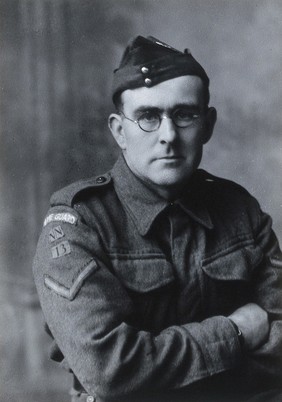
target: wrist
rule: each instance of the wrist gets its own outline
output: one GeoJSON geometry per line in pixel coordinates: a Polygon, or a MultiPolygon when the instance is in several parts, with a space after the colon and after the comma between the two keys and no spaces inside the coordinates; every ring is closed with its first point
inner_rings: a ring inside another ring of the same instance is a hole
{"type": "Polygon", "coordinates": [[[241,348],[243,348],[245,344],[245,342],[243,334],[241,330],[238,326],[233,320],[229,318],[230,321],[236,331],[237,335],[241,348]]]}

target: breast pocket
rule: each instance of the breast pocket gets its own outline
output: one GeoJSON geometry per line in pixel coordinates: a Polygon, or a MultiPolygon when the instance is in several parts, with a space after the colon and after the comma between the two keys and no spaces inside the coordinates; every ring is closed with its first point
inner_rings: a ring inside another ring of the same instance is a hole
{"type": "Polygon", "coordinates": [[[135,306],[135,325],[144,330],[157,331],[168,325],[170,315],[169,311],[171,298],[173,297],[175,280],[172,266],[162,255],[155,255],[142,257],[138,256],[127,255],[112,257],[112,263],[115,274],[126,289],[135,306]]]}
{"type": "Polygon", "coordinates": [[[235,248],[229,247],[216,254],[209,256],[202,260],[201,268],[203,272],[204,292],[204,302],[208,315],[228,315],[240,306],[252,301],[252,288],[251,284],[253,283],[256,267],[258,267],[263,258],[261,249],[252,243],[247,245],[240,245],[235,248]]]}

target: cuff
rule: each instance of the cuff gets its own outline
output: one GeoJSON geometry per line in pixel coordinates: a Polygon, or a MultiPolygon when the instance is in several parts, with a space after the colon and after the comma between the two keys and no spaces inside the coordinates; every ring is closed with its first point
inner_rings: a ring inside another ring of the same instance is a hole
{"type": "Polygon", "coordinates": [[[194,328],[189,329],[191,334],[197,341],[203,353],[207,369],[210,375],[212,375],[234,368],[240,364],[242,359],[242,347],[241,347],[237,332],[230,319],[222,316],[217,316],[205,320],[200,324],[196,331],[200,331],[198,334],[194,333],[194,328]]]}

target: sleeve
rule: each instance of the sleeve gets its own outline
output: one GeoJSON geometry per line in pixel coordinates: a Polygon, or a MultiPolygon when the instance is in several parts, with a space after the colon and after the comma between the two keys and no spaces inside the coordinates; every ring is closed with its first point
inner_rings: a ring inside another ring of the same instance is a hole
{"type": "Polygon", "coordinates": [[[263,252],[264,258],[256,273],[255,283],[254,302],[259,305],[268,312],[270,324],[270,329],[268,341],[260,348],[253,353],[253,358],[257,359],[265,368],[269,372],[276,375],[280,374],[281,380],[282,356],[282,255],[277,238],[272,229],[272,221],[270,216],[260,211],[260,216],[258,229],[256,235],[256,239],[257,243],[263,252]]]}
{"type": "Polygon", "coordinates": [[[264,383],[268,382],[281,386],[282,374],[282,286],[282,256],[278,241],[272,229],[272,220],[268,215],[260,211],[259,216],[259,223],[256,235],[256,242],[262,250],[264,257],[262,262],[255,273],[254,284],[254,302],[261,306],[268,313],[270,325],[270,329],[268,341],[249,355],[252,362],[251,366],[254,374],[256,372],[257,379],[261,379],[264,383]]]}
{"type": "Polygon", "coordinates": [[[221,316],[209,318],[202,322],[170,327],[157,334],[139,330],[130,324],[136,312],[132,301],[122,283],[112,273],[97,232],[86,225],[75,209],[65,207],[54,207],[45,220],[45,225],[39,240],[34,263],[34,276],[43,312],[47,323],[59,347],[72,370],[88,393],[104,399],[109,399],[152,390],[155,392],[184,387],[199,380],[236,367],[241,361],[241,347],[235,330],[229,319],[221,316]]]}

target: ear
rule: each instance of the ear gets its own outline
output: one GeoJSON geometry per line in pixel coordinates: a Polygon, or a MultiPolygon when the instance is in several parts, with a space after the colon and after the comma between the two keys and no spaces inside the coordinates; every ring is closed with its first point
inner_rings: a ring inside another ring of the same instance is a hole
{"type": "Polygon", "coordinates": [[[209,141],[212,136],[214,128],[217,118],[217,112],[215,108],[213,107],[209,107],[207,112],[204,124],[203,130],[203,134],[202,143],[205,144],[209,141]]]}
{"type": "Polygon", "coordinates": [[[109,116],[108,121],[108,125],[114,138],[118,145],[122,150],[126,150],[126,139],[124,134],[122,117],[119,114],[113,113],[109,116]]]}

